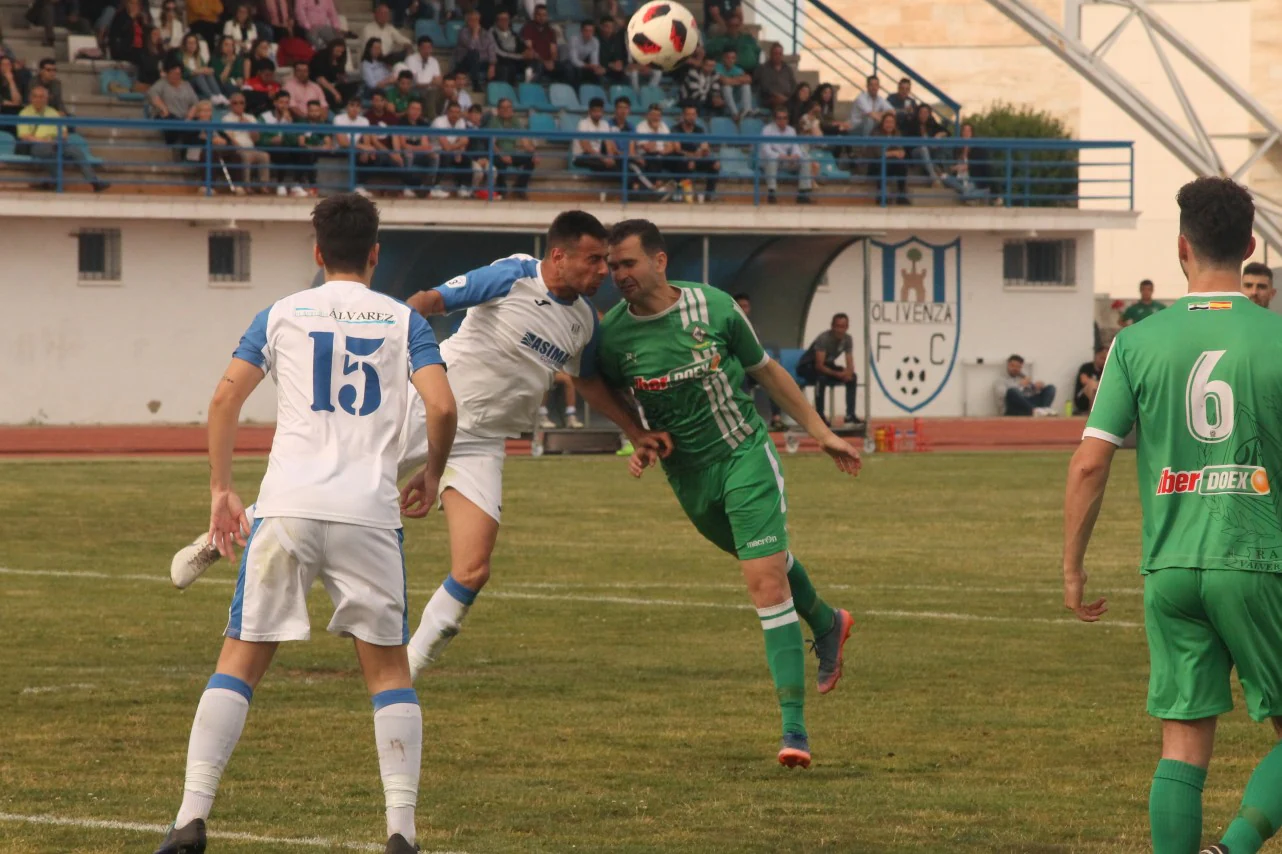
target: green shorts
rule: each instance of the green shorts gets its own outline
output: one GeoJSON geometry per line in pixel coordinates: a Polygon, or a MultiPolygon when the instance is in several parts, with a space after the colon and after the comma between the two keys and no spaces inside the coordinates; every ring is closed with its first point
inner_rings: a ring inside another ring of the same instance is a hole
{"type": "Polygon", "coordinates": [[[786,512],[787,508],[781,465],[773,443],[767,439],[753,442],[736,450],[731,456],[698,470],[668,473],[668,479],[681,506],[698,531],[713,544],[743,560],[764,557],[787,550],[786,512]]]}
{"type": "Polygon", "coordinates": [[[1282,575],[1264,572],[1172,568],[1155,571],[1145,577],[1144,599],[1146,631],[1150,653],[1149,714],[1160,719],[1191,720],[1220,715],[1233,709],[1230,678],[1235,665],[1251,718],[1257,721],[1282,714],[1282,575]]]}

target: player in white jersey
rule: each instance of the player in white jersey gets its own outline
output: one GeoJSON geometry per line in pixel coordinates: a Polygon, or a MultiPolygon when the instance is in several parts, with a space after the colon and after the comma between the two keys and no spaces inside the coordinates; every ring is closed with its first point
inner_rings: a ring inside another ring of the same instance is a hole
{"type": "MultiPolygon", "coordinates": [[[[547,232],[543,260],[517,254],[410,297],[406,303],[427,316],[468,309],[459,331],[441,344],[459,406],[458,433],[438,489],[412,479],[403,491],[403,503],[421,510],[436,496],[445,510],[451,546],[451,571],[424,610],[423,620],[410,643],[409,656],[412,676],[437,658],[458,630],[476,596],[488,580],[501,517],[502,474],[506,439],[529,429],[556,370],[572,374],[577,391],[600,413],[615,422],[636,446],[656,448],[666,455],[672,444],[666,434],[648,432],[595,374],[596,312],[590,301],[606,276],[606,229],[596,218],[579,210],[559,214],[547,232]]],[[[430,446],[423,430],[424,408],[413,400],[407,410],[399,463],[403,476],[419,468],[430,446]]],[[[219,556],[203,535],[175,555],[170,573],[175,586],[186,588],[219,556]]]]}
{"type": "MultiPolygon", "coordinates": [[[[306,592],[319,577],[335,605],[329,631],[352,637],[374,708],[374,726],[386,801],[388,854],[416,852],[414,818],[421,760],[422,720],[405,653],[408,629],[397,471],[407,399],[412,387],[425,408],[426,466],[417,479],[429,488],[441,480],[458,416],[437,343],[425,319],[402,303],[369,290],[378,255],[378,211],[370,201],[351,193],[324,200],[313,210],[316,261],[325,269],[325,285],[285,297],[258,314],[241,340],[210,404],[211,539],[223,555],[233,559],[236,543],[244,548],[221,655],[196,712],[190,738],[183,800],[176,818],[156,854],[201,854],[206,846],[205,826],[221,775],[242,732],[253,691],[267,670],[279,642],[309,638],[306,592]],[[231,480],[231,458],[241,406],[268,371],[279,389],[276,434],[251,526],[231,480]]],[[[425,515],[426,507],[409,510],[408,515],[425,515]]]]}

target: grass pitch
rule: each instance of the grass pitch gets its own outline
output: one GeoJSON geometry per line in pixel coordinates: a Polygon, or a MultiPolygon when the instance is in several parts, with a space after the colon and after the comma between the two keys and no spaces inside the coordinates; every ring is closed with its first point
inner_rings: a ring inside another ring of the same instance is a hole
{"type": "MultiPolygon", "coordinates": [[[[470,852],[1138,852],[1147,849],[1146,791],[1157,754],[1156,726],[1143,714],[1147,671],[1137,565],[1139,516],[1132,455],[1121,453],[1090,557],[1091,592],[1110,596],[1111,610],[1101,625],[1078,625],[1061,607],[1058,581],[1063,454],[909,455],[873,457],[858,480],[846,481],[818,456],[785,457],[793,547],[828,600],[857,615],[845,679],[833,695],[807,697],[815,768],[788,772],[774,762],[779,723],[758,629],[733,563],[692,531],[657,471],[634,483],[615,458],[509,460],[504,524],[491,583],[441,664],[417,685],[426,720],[419,826],[423,850],[470,852]]],[[[217,653],[235,573],[224,561],[185,594],[167,585],[169,555],[207,523],[204,461],[8,462],[0,472],[0,853],[150,852],[178,806],[190,720],[217,653]],[[33,823],[30,817],[92,825],[33,823]]],[[[351,850],[383,841],[382,800],[369,706],[349,642],[324,634],[330,605],[319,585],[312,602],[313,641],[284,646],[255,697],[244,736],[223,781],[210,828],[275,840],[214,839],[210,852],[351,850]]],[[[1239,711],[1225,719],[1205,801],[1208,838],[1235,814],[1239,790],[1271,738],[1239,711]]],[[[406,526],[412,622],[448,568],[443,523],[436,517],[406,526]]],[[[236,468],[242,495],[253,494],[264,463],[247,460],[236,468]]]]}

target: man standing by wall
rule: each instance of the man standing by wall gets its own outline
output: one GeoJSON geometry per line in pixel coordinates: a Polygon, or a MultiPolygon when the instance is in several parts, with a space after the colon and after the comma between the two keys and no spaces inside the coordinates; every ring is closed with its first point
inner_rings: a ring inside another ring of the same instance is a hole
{"type": "Polygon", "coordinates": [[[1166,308],[1165,304],[1153,300],[1154,284],[1151,280],[1146,279],[1140,282],[1140,300],[1126,308],[1121,315],[1121,327],[1128,327],[1166,308]]]}

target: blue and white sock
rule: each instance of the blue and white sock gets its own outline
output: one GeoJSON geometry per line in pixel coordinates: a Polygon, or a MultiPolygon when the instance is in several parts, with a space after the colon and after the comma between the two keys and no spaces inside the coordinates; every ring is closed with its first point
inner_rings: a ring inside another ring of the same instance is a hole
{"type": "Polygon", "coordinates": [[[383,691],[373,696],[375,735],[385,796],[388,838],[399,833],[412,845],[416,842],[415,815],[421,765],[422,737],[422,714],[414,689],[407,688],[383,691]]]}
{"type": "Polygon", "coordinates": [[[424,610],[420,624],[409,643],[409,655],[419,663],[433,663],[461,628],[461,624],[478,593],[466,587],[449,575],[433,595],[424,610]]]}
{"type": "Polygon", "coordinates": [[[183,800],[175,822],[176,827],[184,827],[193,820],[208,818],[221,777],[242,732],[253,692],[247,683],[230,675],[215,673],[210,679],[198,706],[190,736],[183,800]]]}

